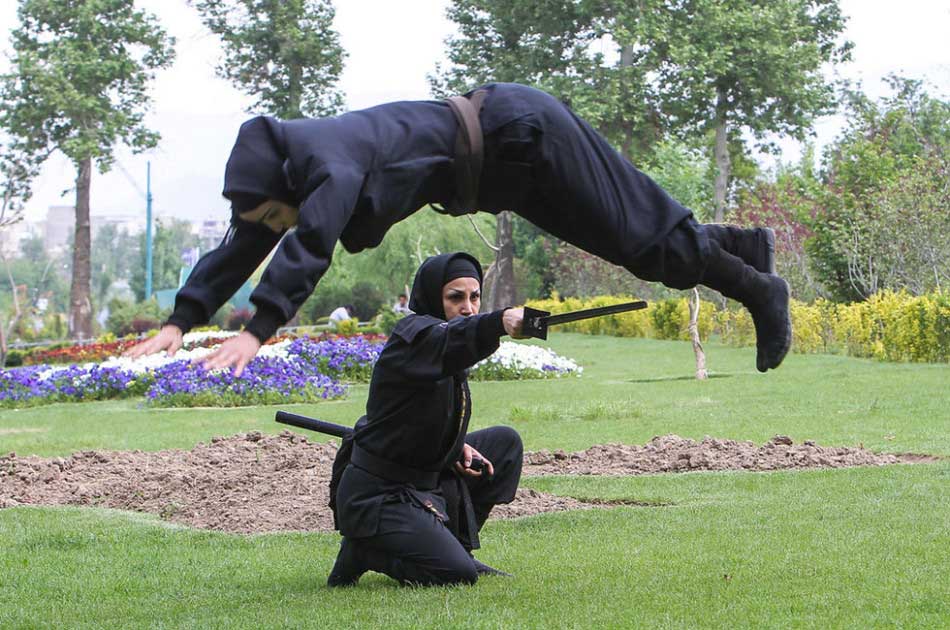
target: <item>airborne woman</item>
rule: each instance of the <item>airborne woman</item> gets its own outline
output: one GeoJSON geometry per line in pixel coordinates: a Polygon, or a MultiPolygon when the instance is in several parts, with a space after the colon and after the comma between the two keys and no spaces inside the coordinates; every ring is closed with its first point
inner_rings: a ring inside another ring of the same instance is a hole
{"type": "Polygon", "coordinates": [[[238,376],[263,343],[294,315],[328,268],[337,241],[352,253],[378,245],[390,227],[428,204],[439,204],[449,213],[510,210],[561,239],[626,269],[643,279],[682,289],[702,284],[742,303],[751,312],[757,335],[757,368],[762,372],[779,366],[791,345],[788,284],[774,273],[774,238],[770,230],[699,224],[691,213],[613,149],[592,127],[554,97],[524,85],[497,83],[446,101],[395,102],[330,118],[280,121],[267,117],[255,117],[241,127],[226,167],[223,195],[232,203],[232,226],[220,246],[204,255],[178,294],[174,312],[158,335],[127,352],[132,356],[179,349],[183,332],[209,319],[277,245],[275,252],[251,298],[257,309],[244,331],[204,359],[207,368],[232,367],[238,376]]]}

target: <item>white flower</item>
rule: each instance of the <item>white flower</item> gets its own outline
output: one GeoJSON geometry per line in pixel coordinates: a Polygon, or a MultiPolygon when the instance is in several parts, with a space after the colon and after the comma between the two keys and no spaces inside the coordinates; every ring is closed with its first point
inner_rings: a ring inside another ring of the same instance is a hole
{"type": "Polygon", "coordinates": [[[505,341],[501,343],[498,350],[492,355],[477,364],[474,369],[484,365],[495,364],[508,369],[521,370],[529,369],[558,374],[575,374],[580,375],[583,369],[570,359],[559,355],[547,348],[505,341]]]}
{"type": "Polygon", "coordinates": [[[199,332],[190,332],[183,335],[183,344],[187,345],[201,342],[209,338],[220,339],[224,339],[238,335],[240,333],[233,331],[203,331],[199,332]]]}

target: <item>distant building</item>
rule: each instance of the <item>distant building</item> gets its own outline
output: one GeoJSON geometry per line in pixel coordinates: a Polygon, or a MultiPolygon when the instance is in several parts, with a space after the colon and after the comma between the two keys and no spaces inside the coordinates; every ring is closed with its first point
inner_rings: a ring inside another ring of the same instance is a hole
{"type": "Polygon", "coordinates": [[[21,232],[20,227],[21,223],[10,225],[0,229],[0,253],[5,257],[13,258],[17,256],[20,250],[21,232]]]}
{"type": "Polygon", "coordinates": [[[0,253],[9,258],[16,258],[21,254],[23,241],[31,237],[42,236],[44,233],[45,224],[42,222],[31,222],[24,220],[17,223],[7,226],[0,230],[0,253]]]}
{"type": "Polygon", "coordinates": [[[93,236],[106,226],[115,226],[118,232],[124,231],[131,235],[139,234],[145,231],[145,217],[136,215],[91,215],[91,227],[93,236]]]}
{"type": "Polygon", "coordinates": [[[47,252],[60,252],[66,248],[75,230],[75,206],[50,206],[47,211],[47,217],[45,223],[44,244],[47,252]]]}
{"type": "Polygon", "coordinates": [[[200,247],[203,252],[209,251],[217,247],[228,230],[229,224],[228,220],[205,219],[198,223],[192,223],[193,228],[196,228],[196,232],[199,238],[200,247]]]}

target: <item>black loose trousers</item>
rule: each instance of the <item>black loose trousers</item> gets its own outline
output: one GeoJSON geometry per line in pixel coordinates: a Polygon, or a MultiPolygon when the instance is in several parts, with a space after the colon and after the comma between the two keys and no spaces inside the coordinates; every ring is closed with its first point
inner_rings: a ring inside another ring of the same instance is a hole
{"type": "MultiPolygon", "coordinates": [[[[288,186],[274,191],[273,197],[282,200],[291,189],[300,210],[298,226],[283,237],[251,298],[258,310],[248,329],[265,338],[293,316],[328,268],[337,241],[352,253],[378,245],[390,227],[429,203],[452,207],[455,197],[455,141],[459,125],[445,101],[394,102],[332,118],[282,121],[262,117],[245,123],[233,150],[225,180],[225,195],[268,195],[268,181],[286,180],[288,186]]],[[[694,286],[703,275],[709,244],[690,213],[610,146],[604,138],[553,96],[524,85],[488,84],[480,120],[485,140],[485,157],[476,208],[490,212],[511,210],[556,236],[610,262],[623,266],[639,277],[678,288],[694,286]]],[[[220,247],[202,257],[179,294],[171,321],[183,329],[208,319],[276,245],[280,235],[266,234],[262,228],[234,220],[235,231],[220,247]]]]}
{"type": "MultiPolygon", "coordinates": [[[[342,519],[348,519],[352,496],[384,492],[384,499],[376,516],[375,533],[366,537],[346,537],[343,543],[355,546],[354,553],[349,554],[360,566],[344,567],[347,572],[370,570],[385,574],[403,584],[438,585],[475,582],[477,578],[472,558],[469,538],[464,532],[461,538],[452,532],[447,521],[451,518],[465,518],[461,509],[449,518],[446,500],[441,491],[424,492],[407,485],[399,486],[370,474],[351,464],[344,473],[338,493],[338,509],[342,519]]],[[[470,433],[464,440],[493,463],[495,474],[491,481],[481,478],[464,478],[474,511],[477,531],[481,529],[494,505],[512,502],[519,482],[522,464],[522,443],[517,433],[508,427],[492,427],[470,433]]]]}

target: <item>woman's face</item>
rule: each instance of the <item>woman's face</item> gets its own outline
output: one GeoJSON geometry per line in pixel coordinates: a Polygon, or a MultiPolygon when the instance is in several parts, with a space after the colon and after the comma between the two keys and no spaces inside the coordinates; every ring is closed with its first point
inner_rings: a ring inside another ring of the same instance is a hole
{"type": "Polygon", "coordinates": [[[463,277],[451,281],[445,284],[442,289],[442,295],[443,307],[447,321],[459,316],[467,317],[478,313],[480,306],[480,285],[478,279],[463,277]]]}
{"type": "Polygon", "coordinates": [[[296,225],[298,221],[299,209],[284,202],[269,199],[252,210],[238,214],[242,220],[253,223],[261,223],[275,232],[279,233],[296,225]]]}

